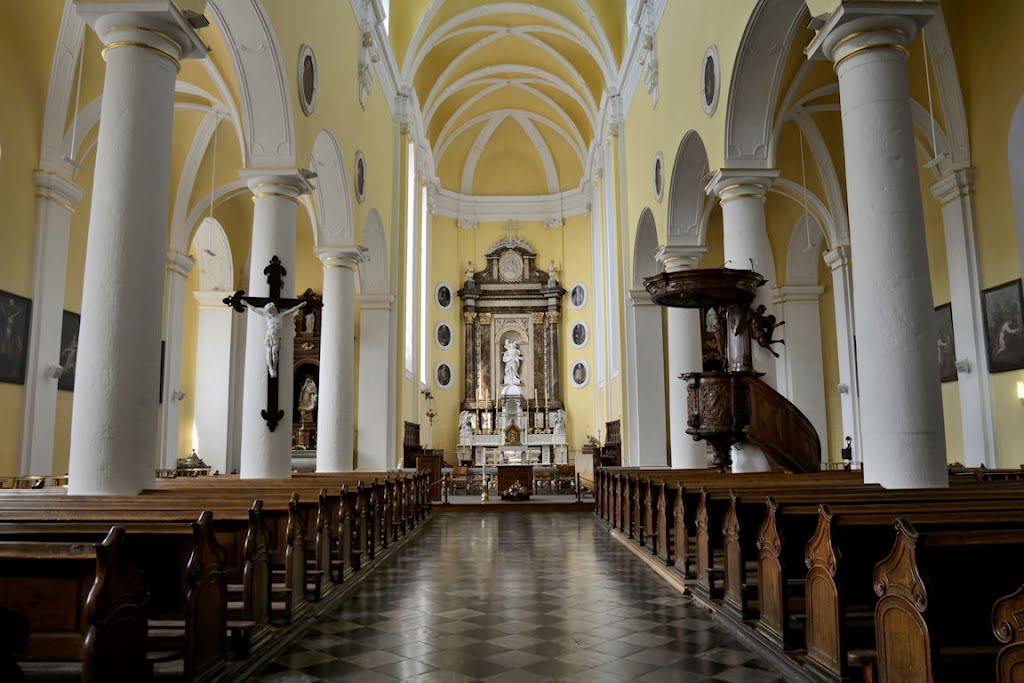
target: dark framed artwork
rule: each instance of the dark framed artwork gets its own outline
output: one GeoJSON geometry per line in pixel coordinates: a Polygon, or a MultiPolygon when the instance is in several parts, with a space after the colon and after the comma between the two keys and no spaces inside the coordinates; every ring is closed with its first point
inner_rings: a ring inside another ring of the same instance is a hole
{"type": "Polygon", "coordinates": [[[366,182],[366,164],[364,155],[362,151],[357,151],[355,158],[355,171],[354,186],[357,202],[361,203],[365,200],[366,182]]]}
{"type": "Polygon", "coordinates": [[[588,364],[584,361],[580,360],[573,363],[570,372],[570,379],[574,387],[579,388],[585,387],[589,380],[590,373],[588,364]]]}
{"type": "Polygon", "coordinates": [[[581,283],[577,283],[571,287],[569,295],[571,308],[578,310],[586,304],[587,292],[585,285],[581,283]]]}
{"type": "Polygon", "coordinates": [[[447,323],[443,322],[437,324],[435,332],[435,338],[439,347],[444,348],[450,348],[452,341],[452,332],[450,327],[447,323]]]}
{"type": "Polygon", "coordinates": [[[31,300],[8,292],[0,291],[0,382],[24,384],[26,374],[31,316],[31,300]]]}
{"type": "Polygon", "coordinates": [[[574,348],[581,348],[585,346],[589,338],[589,331],[585,322],[581,321],[577,321],[572,326],[570,332],[570,340],[574,348]]]}
{"type": "Polygon", "coordinates": [[[58,390],[73,391],[75,386],[75,382],[80,325],[81,318],[79,314],[70,311],[64,310],[62,314],[62,323],[59,362],[63,369],[58,380],[58,390]]]}
{"type": "Polygon", "coordinates": [[[446,283],[440,283],[436,286],[435,293],[435,300],[438,306],[443,309],[449,309],[451,306],[453,301],[452,288],[446,283]]]}
{"type": "Polygon", "coordinates": [[[450,387],[452,380],[452,372],[450,366],[446,363],[442,362],[437,365],[435,369],[435,379],[437,386],[443,389],[450,387]]]}
{"type": "Polygon", "coordinates": [[[951,304],[945,304],[935,308],[937,331],[937,360],[940,373],[941,382],[956,381],[957,375],[955,364],[956,359],[955,344],[951,304]]]}
{"type": "Polygon", "coordinates": [[[985,331],[989,362],[989,371],[994,373],[1024,368],[1024,301],[1020,279],[982,291],[982,305],[985,323],[985,331]]]}

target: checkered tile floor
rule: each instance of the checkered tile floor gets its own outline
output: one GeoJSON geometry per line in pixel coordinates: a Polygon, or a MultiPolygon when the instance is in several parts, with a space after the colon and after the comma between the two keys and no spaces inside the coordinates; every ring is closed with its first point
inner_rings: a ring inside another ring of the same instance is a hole
{"type": "Polygon", "coordinates": [[[468,514],[437,514],[422,535],[405,547],[397,557],[375,571],[358,595],[347,600],[337,614],[320,624],[261,674],[260,681],[312,683],[318,681],[375,682],[380,681],[529,683],[547,681],[594,683],[626,681],[772,683],[784,680],[710,621],[708,614],[666,585],[586,513],[528,514],[468,514]]]}

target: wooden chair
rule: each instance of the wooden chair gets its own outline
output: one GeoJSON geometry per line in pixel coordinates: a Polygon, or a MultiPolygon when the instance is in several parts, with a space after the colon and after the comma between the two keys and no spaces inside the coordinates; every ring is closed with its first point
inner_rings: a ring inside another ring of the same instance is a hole
{"type": "Polygon", "coordinates": [[[449,479],[449,492],[454,494],[460,487],[464,493],[468,493],[469,481],[469,468],[465,466],[455,466],[449,479]]]}
{"type": "Polygon", "coordinates": [[[576,491],[575,465],[563,465],[559,464],[555,465],[556,471],[556,492],[560,492],[567,487],[571,493],[576,491]]]}
{"type": "Polygon", "coordinates": [[[555,490],[554,486],[555,482],[554,474],[551,470],[534,468],[533,487],[534,493],[539,493],[541,486],[545,486],[549,492],[554,492],[555,490]]]}

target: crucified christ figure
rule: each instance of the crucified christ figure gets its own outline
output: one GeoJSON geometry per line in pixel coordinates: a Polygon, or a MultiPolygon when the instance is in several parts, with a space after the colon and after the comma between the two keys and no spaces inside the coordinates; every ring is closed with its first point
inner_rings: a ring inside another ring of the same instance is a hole
{"type": "Polygon", "coordinates": [[[307,304],[304,300],[297,305],[283,312],[279,312],[275,304],[271,302],[261,308],[254,306],[248,302],[243,302],[252,312],[262,317],[266,320],[267,329],[265,337],[266,359],[269,375],[273,378],[277,377],[278,362],[282,331],[281,320],[289,316],[307,304]]]}

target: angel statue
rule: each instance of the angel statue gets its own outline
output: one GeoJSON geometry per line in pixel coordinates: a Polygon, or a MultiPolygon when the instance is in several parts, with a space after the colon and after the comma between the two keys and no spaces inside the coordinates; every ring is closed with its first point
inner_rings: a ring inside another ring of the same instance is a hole
{"type": "Polygon", "coordinates": [[[252,312],[266,319],[267,330],[265,336],[266,360],[269,375],[273,378],[277,378],[278,363],[282,329],[281,320],[291,315],[307,304],[304,300],[297,305],[283,312],[279,312],[275,304],[271,302],[260,308],[254,306],[248,302],[243,302],[252,312]]]}
{"type": "Polygon", "coordinates": [[[460,436],[472,436],[475,428],[475,415],[470,411],[465,410],[460,412],[460,436]]]}
{"type": "Polygon", "coordinates": [[[505,363],[504,378],[504,385],[517,385],[521,384],[519,376],[519,366],[522,359],[522,354],[516,341],[511,339],[504,340],[504,353],[501,360],[505,363]]]}

